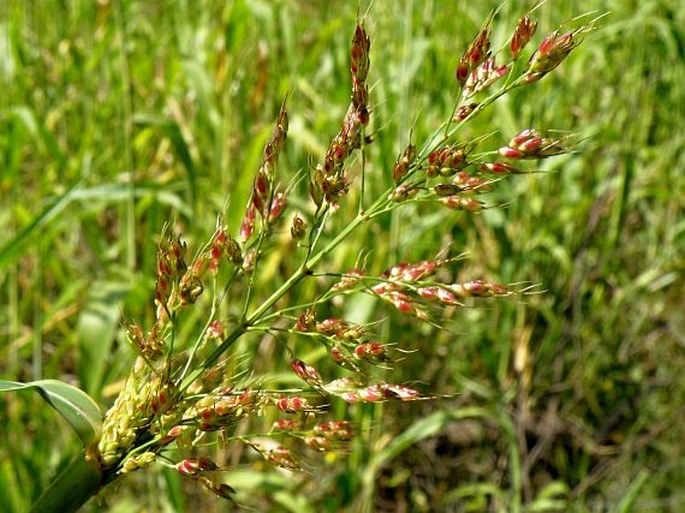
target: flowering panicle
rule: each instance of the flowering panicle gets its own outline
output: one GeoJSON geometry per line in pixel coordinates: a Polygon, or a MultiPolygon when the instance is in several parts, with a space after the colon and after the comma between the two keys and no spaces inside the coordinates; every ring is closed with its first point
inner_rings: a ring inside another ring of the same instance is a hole
{"type": "MultiPolygon", "coordinates": [[[[503,177],[528,172],[506,161],[543,158],[570,152],[565,139],[554,137],[553,132],[525,129],[497,151],[502,161],[492,160],[492,152],[472,153],[485,137],[461,143],[456,131],[507,91],[534,82],[557,67],[579,43],[577,36],[589,27],[561,34],[557,30],[543,40],[528,62],[517,61],[538,27],[526,14],[519,22],[509,42],[510,60],[500,65],[491,51],[491,18],[486,23],[461,58],[455,72],[462,93],[452,116],[422,148],[408,144],[388,171],[395,186],[359,209],[358,215],[341,231],[331,233],[328,215],[352,185],[345,166],[350,155],[370,141],[364,133],[369,121],[369,90],[370,40],[361,22],[357,24],[350,49],[351,101],[339,130],[327,148],[322,162],[309,173],[309,192],[317,208],[290,215],[290,236],[268,238],[269,245],[283,242],[285,250],[296,249],[283,267],[293,270],[276,289],[264,295],[258,262],[267,249],[262,245],[287,210],[288,198],[277,177],[277,163],[288,134],[288,114],[282,105],[272,133],[263,150],[261,164],[254,177],[250,196],[239,231],[232,236],[222,222],[194,259],[186,264],[186,244],[165,230],[158,249],[155,288],[156,320],[148,333],[135,323],[127,327],[126,339],[140,353],[123,389],[106,415],[98,445],[99,465],[109,480],[155,462],[168,465],[169,457],[161,452],[171,443],[184,450],[218,439],[244,442],[273,464],[293,471],[303,468],[298,457],[273,439],[287,438],[316,451],[335,450],[355,436],[354,426],[347,420],[323,421],[318,417],[328,409],[327,398],[352,404],[426,399],[413,387],[369,377],[398,362],[394,355],[406,351],[373,335],[373,320],[363,326],[335,316],[324,304],[335,310],[351,295],[362,292],[389,304],[399,312],[432,322],[436,313],[484,298],[505,297],[521,292],[487,280],[456,280],[449,267],[457,258],[432,259],[392,265],[379,275],[369,275],[360,267],[343,274],[318,296],[300,299],[297,294],[312,288],[301,284],[337,275],[321,261],[362,225],[414,198],[413,203],[441,204],[450,209],[477,212],[487,207],[480,195],[492,190],[503,177]],[[247,333],[276,334],[288,352],[292,372],[307,385],[297,389],[266,391],[238,385],[227,373],[230,360],[224,356],[229,347],[247,333]],[[179,312],[197,302],[204,290],[203,281],[209,276],[214,284],[226,276],[221,265],[233,266],[225,288],[217,287],[210,314],[193,343],[176,331],[184,317],[179,312]],[[333,361],[353,373],[354,377],[325,380],[320,371],[296,357],[290,336],[322,342],[333,361]],[[235,432],[237,423],[268,410],[278,414],[264,440],[235,432]],[[501,89],[476,103],[470,99],[514,71],[502,83],[501,89]],[[174,355],[172,341],[181,339],[176,346],[191,349],[174,355]],[[328,312],[318,320],[315,308],[328,312]],[[235,287],[232,280],[250,275],[235,287]],[[295,320],[291,312],[302,312],[295,320]]],[[[234,491],[215,477],[224,470],[210,458],[195,457],[179,461],[174,467],[182,475],[201,483],[218,496],[230,498],[234,491]]]]}
{"type": "Polygon", "coordinates": [[[339,197],[345,195],[349,188],[349,180],[344,171],[344,163],[354,150],[362,147],[362,145],[371,141],[363,136],[363,129],[369,122],[369,111],[368,107],[369,97],[368,85],[366,83],[369,67],[370,40],[362,24],[358,24],[352,42],[350,67],[352,79],[352,92],[351,103],[344,118],[340,132],[335,136],[327,150],[323,163],[317,166],[310,180],[310,194],[316,205],[321,206],[324,200],[330,204],[334,204],[339,197]]]}
{"type": "Polygon", "coordinates": [[[277,161],[284,146],[288,130],[288,114],[283,104],[271,136],[265,145],[262,157],[262,163],[254,179],[251,196],[241,228],[241,238],[245,241],[249,239],[254,229],[255,213],[259,213],[266,223],[270,222],[275,218],[279,216],[285,206],[285,198],[282,194],[274,191],[276,179],[276,169],[277,161]]]}

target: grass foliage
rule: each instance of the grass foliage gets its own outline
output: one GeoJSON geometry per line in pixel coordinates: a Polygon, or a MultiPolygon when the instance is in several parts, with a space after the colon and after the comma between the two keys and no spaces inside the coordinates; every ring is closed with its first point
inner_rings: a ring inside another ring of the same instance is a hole
{"type": "MultiPolygon", "coordinates": [[[[685,352],[685,320],[682,307],[685,265],[685,12],[677,0],[585,0],[572,2],[550,1],[537,12],[541,35],[581,12],[611,12],[556,73],[501,100],[474,124],[496,147],[529,125],[575,131],[584,139],[577,153],[545,161],[544,174],[524,175],[506,184],[492,201],[506,206],[477,215],[407,209],[381,220],[383,232],[363,231],[334,255],[338,268],[352,268],[360,253],[368,254],[369,271],[382,272],[387,261],[418,261],[446,248],[470,251],[461,271],[464,278],[485,277],[504,283],[539,282],[545,293],[453,312],[446,334],[389,313],[384,335],[414,352],[391,371],[393,382],[411,382],[437,394],[456,394],[456,398],[397,405],[356,405],[348,413],[363,431],[347,455],[317,463],[310,473],[290,475],[256,466],[237,466],[229,478],[241,501],[261,511],[578,511],[681,511],[685,506],[685,352]]],[[[239,227],[262,149],[286,94],[292,126],[281,166],[293,175],[322,157],[349,100],[348,47],[359,9],[356,2],[241,1],[5,0],[0,9],[0,378],[21,381],[57,378],[78,384],[103,404],[111,403],[134,356],[124,342],[122,318],[152,325],[156,244],[163,225],[172,220],[191,247],[212,235],[216,213],[224,213],[232,232],[239,227]]],[[[494,5],[490,2],[375,0],[364,12],[372,41],[370,78],[374,144],[369,147],[367,187],[377,194],[389,185],[392,164],[409,141],[423,141],[453,108],[455,63],[494,5]]],[[[25,511],[54,473],[77,451],[78,442],[60,419],[30,395],[0,396],[0,511],[25,511]]],[[[185,486],[171,472],[140,471],[113,494],[112,511],[183,511],[202,500],[208,513],[226,506],[185,486]]],[[[241,342],[256,372],[287,372],[287,357],[269,339],[241,342]]],[[[530,4],[512,0],[499,13],[500,42],[530,4]]],[[[286,254],[273,254],[259,278],[271,287],[289,264],[286,254]]],[[[363,323],[378,305],[362,299],[343,312],[348,319],[363,323]]],[[[183,329],[190,333],[203,319],[189,319],[183,329]]],[[[322,356],[312,344],[308,357],[313,362],[322,356]]]]}

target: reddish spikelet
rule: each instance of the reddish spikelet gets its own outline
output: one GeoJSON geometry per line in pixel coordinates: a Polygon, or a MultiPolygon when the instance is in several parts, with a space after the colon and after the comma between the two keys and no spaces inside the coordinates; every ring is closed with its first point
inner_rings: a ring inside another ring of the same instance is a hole
{"type": "Polygon", "coordinates": [[[403,401],[412,401],[420,398],[420,393],[413,389],[403,385],[387,384],[378,384],[340,394],[340,397],[347,402],[353,404],[361,402],[368,402],[372,403],[385,401],[393,399],[399,399],[403,401]]]}
{"type": "Polygon", "coordinates": [[[457,110],[454,116],[454,121],[462,121],[466,119],[479,105],[478,103],[471,103],[466,105],[461,105],[457,110]]]}
{"type": "Polygon", "coordinates": [[[348,359],[338,344],[334,344],[330,349],[330,355],[333,360],[339,365],[344,366],[348,363],[348,359]]]}
{"type": "Polygon", "coordinates": [[[412,198],[418,194],[419,190],[414,184],[405,183],[398,186],[395,189],[390,195],[389,193],[388,199],[395,202],[400,203],[412,198]]]}
{"type": "Polygon", "coordinates": [[[323,382],[319,373],[312,367],[308,365],[302,361],[298,359],[293,359],[290,364],[292,369],[295,373],[300,378],[311,385],[316,386],[321,386],[323,382]]]}
{"type": "Polygon", "coordinates": [[[279,192],[274,195],[272,200],[269,212],[269,222],[273,222],[281,216],[287,205],[287,198],[283,192],[279,192]]]}
{"type": "Polygon", "coordinates": [[[381,401],[385,399],[385,395],[381,387],[377,385],[374,385],[357,391],[358,398],[364,402],[377,402],[381,401]]]}
{"type": "Polygon", "coordinates": [[[478,169],[482,172],[486,172],[503,175],[504,174],[518,174],[522,172],[511,164],[499,162],[489,162],[478,165],[478,169]]]}
{"type": "MultiPolygon", "coordinates": [[[[401,281],[417,281],[430,276],[434,274],[438,268],[445,264],[445,261],[435,260],[426,260],[414,264],[404,263],[400,263],[393,266],[384,272],[380,277],[401,281]]],[[[373,291],[377,291],[376,287],[384,285],[382,283],[373,287],[373,291]]]]}
{"type": "Polygon", "coordinates": [[[169,430],[165,436],[161,438],[162,443],[167,444],[175,440],[177,441],[177,445],[180,446],[182,445],[179,439],[182,435],[188,431],[189,426],[176,425],[169,430]]]}
{"type": "Polygon", "coordinates": [[[296,413],[302,411],[309,411],[313,410],[312,406],[308,402],[306,399],[298,396],[282,396],[276,403],[277,408],[282,411],[286,413],[296,413]]]}
{"type": "Polygon", "coordinates": [[[513,61],[517,59],[523,49],[528,43],[537,30],[537,21],[532,20],[529,14],[525,14],[518,22],[511,39],[510,46],[511,53],[513,61]]]}
{"type": "Polygon", "coordinates": [[[313,431],[316,435],[321,436],[330,441],[349,441],[354,435],[354,431],[350,422],[342,420],[344,421],[332,421],[319,423],[314,426],[313,431]]]}
{"type": "Polygon", "coordinates": [[[395,184],[399,184],[407,175],[409,173],[409,169],[416,156],[416,145],[409,144],[405,149],[400,157],[395,164],[393,170],[393,175],[392,177],[395,184]]]}
{"type": "Polygon", "coordinates": [[[316,451],[325,452],[330,451],[333,447],[333,442],[325,437],[320,435],[313,436],[308,436],[304,437],[303,441],[308,447],[316,451]]]}
{"type": "Polygon", "coordinates": [[[298,325],[309,329],[309,331],[314,331],[325,336],[331,336],[346,342],[351,342],[355,341],[364,335],[365,331],[362,326],[351,324],[341,319],[333,318],[328,318],[313,326],[305,326],[304,323],[309,321],[303,319],[301,324],[298,320],[298,325]]]}
{"type": "Polygon", "coordinates": [[[470,73],[489,57],[490,41],[490,31],[489,27],[485,27],[478,34],[469,46],[459,62],[456,71],[456,80],[463,87],[470,73]]]}
{"type": "Polygon", "coordinates": [[[498,152],[501,156],[511,159],[520,159],[543,158],[557,155],[569,152],[562,139],[556,139],[544,136],[542,133],[534,129],[527,129],[514,136],[507,146],[499,149],[498,152]]]}
{"type": "Polygon", "coordinates": [[[436,301],[441,302],[447,305],[457,305],[461,304],[458,300],[455,294],[443,287],[437,286],[429,286],[417,289],[417,293],[422,297],[431,301],[436,301]]]}
{"type": "Polygon", "coordinates": [[[301,240],[306,234],[307,224],[300,216],[296,214],[293,218],[290,230],[291,236],[294,240],[301,240]]]}
{"type": "Polygon", "coordinates": [[[150,406],[151,411],[157,415],[161,415],[168,411],[171,407],[175,406],[177,398],[179,394],[177,388],[170,382],[168,382],[163,385],[157,391],[156,395],[152,398],[150,406]]]}
{"type": "Polygon", "coordinates": [[[205,397],[198,400],[194,408],[194,417],[198,422],[198,429],[207,432],[217,431],[233,425],[242,418],[260,409],[264,403],[265,397],[257,391],[253,391],[248,388],[238,394],[229,394],[223,389],[213,392],[205,397]]]}
{"type": "Polygon", "coordinates": [[[344,274],[339,282],[332,286],[331,290],[338,292],[351,289],[356,286],[365,275],[365,271],[358,269],[353,269],[344,274]]]}
{"type": "Polygon", "coordinates": [[[247,209],[240,228],[240,238],[241,242],[245,243],[252,235],[254,231],[255,223],[255,217],[256,215],[254,206],[251,204],[247,209]]]}
{"type": "Polygon", "coordinates": [[[508,147],[503,147],[498,150],[498,154],[503,157],[508,158],[514,160],[525,158],[525,154],[521,151],[517,149],[513,148],[506,146],[508,147]]]}
{"type": "Polygon", "coordinates": [[[529,61],[525,82],[532,83],[537,81],[561,64],[566,57],[581,43],[573,37],[584,29],[573,30],[560,35],[558,30],[554,31],[544,39],[529,61]]]}
{"type": "Polygon", "coordinates": [[[395,396],[403,401],[412,401],[417,399],[420,397],[420,393],[416,390],[403,385],[397,385],[387,384],[383,386],[387,396],[388,392],[389,393],[395,396]]]}
{"type": "Polygon", "coordinates": [[[352,44],[350,54],[351,59],[350,66],[352,76],[358,81],[363,83],[366,79],[368,74],[370,59],[369,60],[370,46],[370,40],[363,25],[358,23],[352,40],[352,44]]]}
{"type": "Polygon", "coordinates": [[[209,268],[212,273],[216,276],[221,258],[223,257],[225,246],[228,240],[228,234],[224,228],[219,228],[214,234],[209,252],[210,259],[209,268]]]}
{"type": "Polygon", "coordinates": [[[300,424],[297,420],[287,419],[282,418],[276,420],[272,425],[272,430],[277,431],[285,432],[296,431],[300,428],[300,424]]]}
{"type": "Polygon", "coordinates": [[[487,179],[480,176],[475,176],[465,172],[461,172],[455,175],[450,184],[445,184],[457,189],[454,193],[469,191],[477,193],[487,192],[492,189],[493,180],[487,179]]]}
{"type": "Polygon", "coordinates": [[[325,335],[335,335],[341,332],[347,328],[348,324],[344,320],[335,318],[329,318],[322,321],[316,325],[316,332],[325,335]]]}
{"type": "Polygon", "coordinates": [[[471,197],[456,195],[441,198],[440,201],[446,207],[453,210],[463,210],[473,212],[477,212],[482,210],[486,207],[484,203],[471,197]]]}
{"type": "Polygon", "coordinates": [[[460,297],[480,297],[507,296],[511,294],[511,293],[505,286],[481,280],[474,280],[461,284],[453,284],[448,288],[460,297]]]}
{"type": "Polygon", "coordinates": [[[127,340],[135,347],[139,350],[142,355],[149,359],[155,359],[163,354],[164,343],[162,339],[153,332],[151,332],[146,338],[143,333],[142,329],[139,325],[132,324],[127,327],[127,340]]]}
{"type": "Polygon", "coordinates": [[[467,152],[465,146],[461,145],[454,145],[436,149],[428,155],[428,165],[426,169],[428,177],[434,177],[439,174],[442,176],[451,176],[468,166],[467,158],[467,152]]]}
{"type": "Polygon", "coordinates": [[[177,237],[169,236],[163,236],[158,249],[157,264],[156,298],[159,304],[165,306],[171,311],[175,305],[170,304],[173,292],[187,268],[184,258],[186,248],[186,244],[177,237]]]}
{"type": "Polygon", "coordinates": [[[316,316],[315,312],[312,308],[308,308],[299,316],[297,321],[295,325],[295,330],[303,332],[308,332],[313,331],[316,327],[316,316]]]}
{"type": "Polygon", "coordinates": [[[231,238],[224,226],[220,226],[213,235],[209,249],[194,264],[190,271],[186,276],[190,275],[189,282],[198,281],[198,283],[205,266],[204,262],[206,261],[206,268],[216,277],[221,261],[225,256],[231,263],[238,264],[242,262],[242,252],[239,244],[231,238]]]}
{"type": "Polygon", "coordinates": [[[248,442],[249,445],[263,456],[266,460],[275,465],[292,471],[301,470],[301,466],[294,459],[290,450],[281,445],[266,445],[268,444],[253,441],[248,442]]]}
{"type": "Polygon", "coordinates": [[[184,459],[176,465],[176,468],[179,473],[185,476],[196,476],[203,472],[219,470],[218,465],[208,458],[201,457],[203,458],[184,459]]]}
{"type": "Polygon", "coordinates": [[[389,361],[389,358],[387,354],[387,346],[374,341],[368,341],[357,345],[353,351],[355,357],[361,360],[374,361],[372,360],[385,361],[389,361]]]}
{"type": "Polygon", "coordinates": [[[488,58],[470,73],[466,81],[463,86],[462,98],[467,99],[479,92],[483,91],[504,76],[509,70],[508,65],[497,65],[495,58],[488,58]]]}
{"type": "MultiPolygon", "coordinates": [[[[270,219],[272,207],[270,199],[275,181],[275,171],[278,158],[286,140],[289,122],[287,112],[284,104],[281,109],[270,139],[267,142],[263,150],[262,160],[262,164],[255,177],[253,184],[251,199],[248,205],[245,218],[247,219],[250,214],[250,209],[253,209],[266,219],[270,219]]],[[[252,231],[246,227],[246,238],[241,227],[241,238],[246,241],[252,231]]]]}
{"type": "Polygon", "coordinates": [[[222,322],[217,320],[213,320],[210,324],[207,330],[207,338],[219,340],[223,339],[224,335],[224,326],[222,322]]]}

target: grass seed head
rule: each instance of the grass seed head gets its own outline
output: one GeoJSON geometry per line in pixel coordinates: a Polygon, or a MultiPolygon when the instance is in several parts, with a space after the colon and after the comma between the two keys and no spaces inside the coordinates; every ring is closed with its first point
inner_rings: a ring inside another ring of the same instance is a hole
{"type": "Polygon", "coordinates": [[[520,53],[530,40],[535,33],[537,28],[537,21],[531,19],[530,14],[527,14],[520,19],[515,29],[510,42],[510,49],[513,60],[517,59],[519,57],[520,53]]]}

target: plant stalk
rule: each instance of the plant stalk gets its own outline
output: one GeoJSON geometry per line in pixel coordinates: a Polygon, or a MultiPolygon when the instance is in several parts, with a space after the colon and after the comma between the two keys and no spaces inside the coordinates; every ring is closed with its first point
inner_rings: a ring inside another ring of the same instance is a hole
{"type": "Polygon", "coordinates": [[[102,479],[103,475],[99,465],[98,459],[89,453],[84,452],[71,462],[43,493],[31,508],[31,513],[72,513],[77,511],[91,498],[99,492],[103,485],[102,479]]]}

